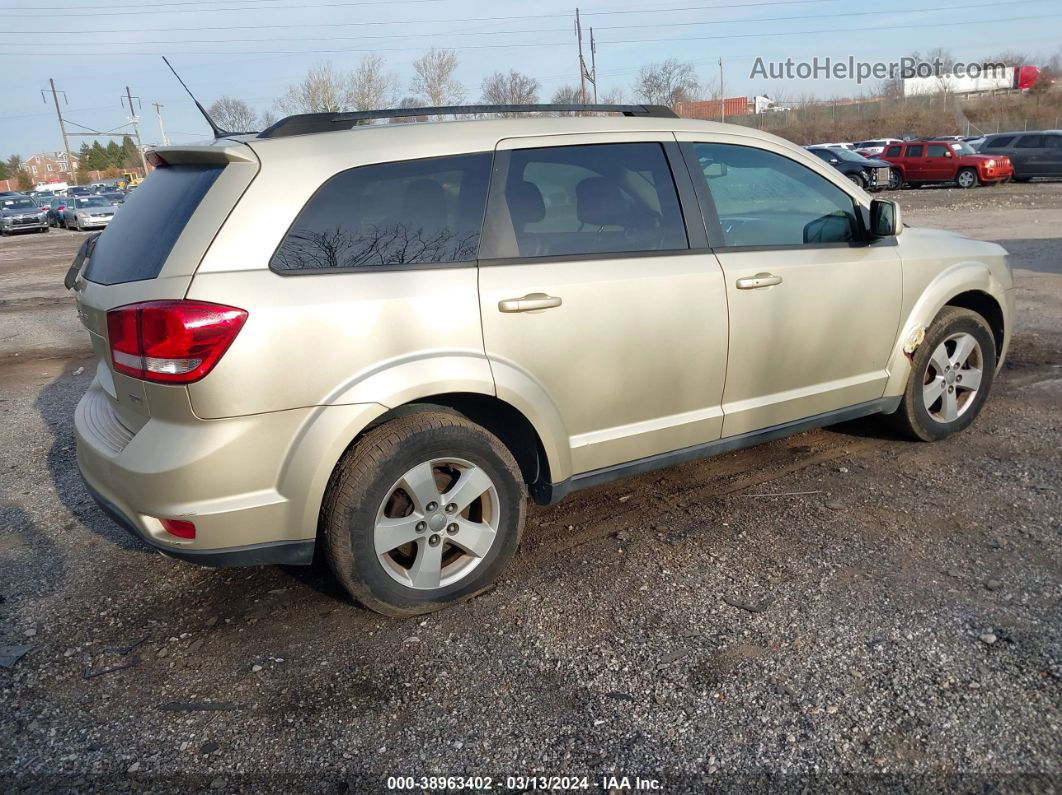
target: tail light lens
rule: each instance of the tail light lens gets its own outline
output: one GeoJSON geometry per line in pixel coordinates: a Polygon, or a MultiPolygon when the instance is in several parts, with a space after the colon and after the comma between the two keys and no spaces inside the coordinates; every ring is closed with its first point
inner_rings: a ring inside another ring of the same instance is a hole
{"type": "Polygon", "coordinates": [[[173,519],[159,519],[160,523],[169,534],[179,538],[195,540],[196,535],[196,528],[193,522],[173,519]]]}
{"type": "Polygon", "coordinates": [[[133,304],[110,310],[106,315],[112,361],[115,371],[140,379],[157,383],[180,384],[192,383],[206,376],[217,363],[236,337],[249,314],[243,309],[218,304],[186,300],[165,300],[133,304]]]}

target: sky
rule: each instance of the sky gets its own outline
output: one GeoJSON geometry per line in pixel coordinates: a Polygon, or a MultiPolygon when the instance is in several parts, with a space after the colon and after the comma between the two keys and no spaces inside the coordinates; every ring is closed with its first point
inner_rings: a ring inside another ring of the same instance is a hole
{"type": "MultiPolygon", "coordinates": [[[[210,130],[159,57],[165,53],[205,107],[222,96],[241,98],[261,112],[317,62],[329,59],[338,69],[352,69],[367,52],[382,55],[406,94],[414,59],[432,46],[457,50],[461,61],[457,74],[471,101],[478,100],[480,81],[493,71],[515,69],[539,79],[543,102],[561,85],[578,81],[573,5],[552,0],[476,2],[469,0],[174,0],[138,3],[133,0],[3,0],[0,4],[0,106],[0,156],[59,150],[62,142],[48,85],[53,77],[70,131],[111,130],[129,122],[120,98],[128,85],[137,102],[143,143],[161,142],[155,104],[159,102],[166,132],[173,144],[208,139],[210,130]]],[[[644,0],[590,0],[580,8],[585,38],[592,26],[596,40],[599,93],[622,87],[632,102],[631,85],[642,65],[672,57],[693,63],[701,82],[717,86],[722,58],[726,96],[855,96],[872,88],[847,80],[767,80],[749,76],[757,57],[770,61],[855,58],[866,61],[892,61],[910,53],[944,47],[960,60],[976,60],[1008,49],[1048,55],[1062,48],[1062,6],[1055,0],[935,0],[856,3],[846,0],[644,0]]],[[[70,146],[75,151],[92,138],[74,137],[70,146]]]]}

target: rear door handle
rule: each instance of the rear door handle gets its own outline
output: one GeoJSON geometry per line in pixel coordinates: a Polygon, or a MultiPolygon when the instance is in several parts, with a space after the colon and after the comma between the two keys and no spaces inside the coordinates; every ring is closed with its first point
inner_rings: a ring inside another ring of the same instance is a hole
{"type": "Polygon", "coordinates": [[[737,288],[742,290],[762,288],[777,285],[782,283],[782,277],[766,272],[762,272],[750,277],[739,278],[736,282],[737,288]]]}
{"type": "Polygon", "coordinates": [[[515,298],[500,300],[498,306],[500,312],[507,313],[526,312],[562,306],[562,298],[540,293],[532,293],[519,298],[515,298]]]}

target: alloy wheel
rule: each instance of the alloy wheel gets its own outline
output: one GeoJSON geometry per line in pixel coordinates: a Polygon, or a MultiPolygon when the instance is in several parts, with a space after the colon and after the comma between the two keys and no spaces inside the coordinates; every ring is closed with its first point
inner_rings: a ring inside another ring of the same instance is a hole
{"type": "Polygon", "coordinates": [[[982,380],[983,368],[983,354],[977,339],[969,333],[960,332],[950,336],[938,345],[930,358],[923,380],[923,402],[928,413],[937,422],[950,423],[959,417],[973,405],[982,380]]]}
{"type": "Polygon", "coordinates": [[[452,585],[468,576],[485,558],[495,542],[500,522],[500,503],[496,486],[483,468],[461,458],[439,458],[424,462],[410,469],[392,485],[377,512],[374,529],[374,544],[378,560],[386,572],[401,585],[419,590],[435,589],[452,585]]]}

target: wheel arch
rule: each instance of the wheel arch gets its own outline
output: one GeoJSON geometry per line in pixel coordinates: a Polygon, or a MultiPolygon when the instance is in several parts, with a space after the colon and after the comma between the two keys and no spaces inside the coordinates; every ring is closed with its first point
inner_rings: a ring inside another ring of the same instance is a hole
{"type": "Polygon", "coordinates": [[[1013,309],[1013,296],[1008,297],[1007,289],[984,263],[973,261],[959,263],[944,271],[924,289],[903,322],[888,368],[890,376],[883,395],[894,396],[902,394],[910,373],[912,355],[921,343],[926,329],[944,307],[949,305],[969,309],[981,315],[990,326],[997,348],[997,366],[1001,366],[1009,342],[1010,330],[1008,326],[1013,309]]]}

